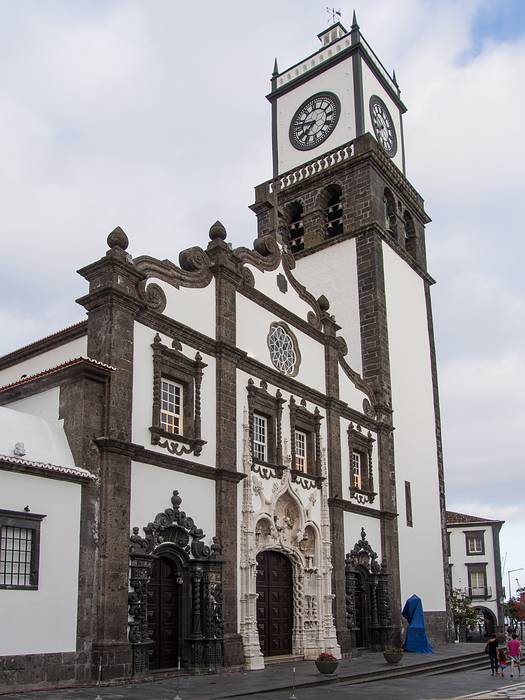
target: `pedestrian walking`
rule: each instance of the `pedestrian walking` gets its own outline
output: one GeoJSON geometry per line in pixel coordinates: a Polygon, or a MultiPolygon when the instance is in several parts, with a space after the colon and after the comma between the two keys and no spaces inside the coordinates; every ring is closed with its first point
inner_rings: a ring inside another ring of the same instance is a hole
{"type": "Polygon", "coordinates": [[[498,649],[498,663],[501,677],[504,677],[504,672],[508,665],[508,660],[507,653],[506,649],[503,647],[498,649]]]}
{"type": "Polygon", "coordinates": [[[489,657],[490,663],[491,672],[493,676],[498,673],[498,641],[496,635],[493,633],[490,637],[486,645],[485,650],[489,657]]]}
{"type": "Polygon", "coordinates": [[[508,640],[507,646],[509,658],[510,658],[511,670],[510,676],[513,677],[514,667],[517,666],[518,671],[518,675],[521,676],[520,658],[521,656],[521,643],[516,633],[512,633],[512,639],[508,640]]]}

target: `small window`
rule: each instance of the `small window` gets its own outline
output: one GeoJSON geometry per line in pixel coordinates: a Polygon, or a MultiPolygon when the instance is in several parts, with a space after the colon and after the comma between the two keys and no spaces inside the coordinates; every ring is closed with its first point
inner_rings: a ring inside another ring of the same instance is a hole
{"type": "Polygon", "coordinates": [[[254,453],[253,455],[254,459],[265,462],[268,461],[268,427],[267,418],[258,414],[253,414],[253,439],[254,453]]]}
{"type": "Polygon", "coordinates": [[[361,489],[362,482],[361,467],[362,460],[360,452],[353,451],[351,459],[352,465],[352,475],[351,473],[352,481],[352,487],[359,489],[361,489]]]}
{"type": "Polygon", "coordinates": [[[295,432],[295,466],[297,470],[304,472],[308,472],[307,463],[307,434],[301,431],[297,430],[295,432]]]}
{"type": "Polygon", "coordinates": [[[467,565],[468,575],[468,595],[472,598],[482,598],[489,597],[493,591],[487,587],[486,564],[467,565]]]}
{"type": "Polygon", "coordinates": [[[484,541],[484,531],[471,531],[469,532],[465,532],[466,542],[466,551],[467,555],[481,555],[485,554],[484,541]]]}
{"type": "Polygon", "coordinates": [[[183,390],[182,386],[171,381],[163,378],[161,384],[161,428],[167,432],[179,435],[183,433],[183,415],[182,411],[183,399],[183,390]]]}
{"type": "Polygon", "coordinates": [[[412,503],[411,498],[411,485],[409,481],[405,481],[405,495],[406,517],[406,525],[409,527],[413,527],[412,503]]]}
{"type": "Polygon", "coordinates": [[[40,528],[41,520],[46,516],[0,510],[0,588],[23,589],[38,589],[38,575],[40,528]]]}

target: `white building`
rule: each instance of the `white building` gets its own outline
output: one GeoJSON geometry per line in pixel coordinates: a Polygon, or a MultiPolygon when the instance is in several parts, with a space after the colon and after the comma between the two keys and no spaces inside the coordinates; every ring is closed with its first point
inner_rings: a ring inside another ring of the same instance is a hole
{"type": "Polygon", "coordinates": [[[67,681],[96,677],[126,677],[159,669],[244,665],[248,669],[262,668],[267,657],[293,653],[314,659],[321,650],[340,655],[358,647],[376,648],[400,641],[402,603],[415,592],[422,598],[430,637],[438,643],[448,636],[445,510],[438,393],[424,227],[428,220],[421,198],[404,176],[402,113],[398,87],[362,37],[355,19],[350,34],[338,23],[321,34],[322,49],[284,72],[274,69],[271,92],[275,178],[256,187],[254,205],[259,232],[253,248],[230,248],[221,223],[211,226],[207,247],[182,250],[178,263],[128,254],[128,238],[119,227],[109,235],[106,255],[79,271],[90,287],[78,302],[87,312],[87,320],[0,359],[0,402],[8,413],[54,427],[47,437],[61,448],[55,453],[33,444],[32,431],[1,422],[0,490],[2,542],[20,535],[1,561],[0,599],[10,614],[31,624],[18,640],[6,639],[0,665],[6,684],[67,681]],[[16,585],[28,555],[20,536],[37,538],[25,506],[41,517],[40,548],[32,545],[29,577],[16,585]],[[48,463],[69,467],[69,482],[50,481],[48,463]],[[33,463],[30,477],[16,450],[21,441],[33,463]],[[63,580],[57,581],[54,557],[68,557],[63,580]],[[29,623],[28,615],[41,598],[47,603],[29,623]],[[31,478],[31,499],[19,493],[31,478]]]}
{"type": "Polygon", "coordinates": [[[499,534],[504,521],[497,521],[455,512],[447,511],[447,530],[450,574],[452,588],[457,589],[472,600],[472,606],[480,612],[483,619],[483,635],[489,633],[504,625],[503,606],[504,592],[502,582],[499,534]]]}

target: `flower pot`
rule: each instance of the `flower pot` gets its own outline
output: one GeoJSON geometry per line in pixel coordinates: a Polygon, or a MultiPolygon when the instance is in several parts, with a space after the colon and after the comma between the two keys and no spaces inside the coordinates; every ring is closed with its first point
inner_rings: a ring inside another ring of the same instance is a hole
{"type": "Polygon", "coordinates": [[[331,674],[335,672],[338,666],[338,660],[331,661],[317,660],[315,662],[317,668],[320,673],[325,674],[331,674]]]}
{"type": "Polygon", "coordinates": [[[383,655],[386,661],[390,664],[395,664],[399,663],[403,656],[403,652],[383,652],[383,655]]]}

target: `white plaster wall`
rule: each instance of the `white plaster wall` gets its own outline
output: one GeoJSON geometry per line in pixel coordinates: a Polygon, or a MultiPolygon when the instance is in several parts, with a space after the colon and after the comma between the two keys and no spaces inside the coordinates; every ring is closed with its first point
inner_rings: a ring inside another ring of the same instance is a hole
{"type": "MultiPolygon", "coordinates": [[[[249,356],[274,369],[267,344],[267,336],[272,322],[279,322],[281,319],[242,295],[237,295],[237,344],[238,348],[247,352],[249,356]]],[[[301,357],[301,361],[298,374],[294,378],[298,381],[322,392],[325,392],[325,369],[324,346],[292,325],[288,324],[297,340],[301,357]]]]}
{"type": "Polygon", "coordinates": [[[352,408],[361,413],[363,413],[363,402],[365,398],[369,399],[365,393],[358,389],[356,387],[352,380],[346,374],[341,366],[339,366],[339,398],[346,403],[352,408]]]}
{"type": "Polygon", "coordinates": [[[167,304],[163,314],[210,337],[215,338],[215,282],[214,278],[205,288],[195,288],[181,287],[177,289],[173,286],[161,280],[152,277],[148,282],[158,284],[166,294],[167,304]]]}
{"type": "MultiPolygon", "coordinates": [[[[341,443],[342,485],[342,492],[341,497],[350,501],[351,468],[347,432],[350,421],[341,418],[341,434],[340,439],[341,443]]],[[[372,451],[372,459],[373,471],[374,489],[377,495],[373,503],[367,503],[366,506],[375,510],[380,510],[379,479],[378,452],[377,433],[371,433],[374,440],[372,451]]],[[[368,429],[364,428],[362,430],[364,436],[368,435],[368,429]]],[[[354,422],[354,428],[358,425],[354,422]]]]}
{"type": "MultiPolygon", "coordinates": [[[[154,451],[164,454],[168,454],[166,450],[156,445],[151,445],[151,434],[149,429],[152,424],[153,382],[153,362],[152,345],[156,332],[148,327],[136,322],[134,328],[134,361],[133,386],[132,441],[154,451]]],[[[201,428],[202,439],[207,441],[203,448],[200,456],[191,455],[191,461],[204,463],[214,467],[216,456],[216,389],[215,358],[211,356],[201,353],[204,362],[207,366],[203,371],[203,377],[201,387],[201,428]]],[[[195,359],[196,349],[183,344],[183,354],[190,359],[195,359]]],[[[163,334],[159,334],[164,345],[171,347],[172,338],[163,334]]]]}
{"type": "Polygon", "coordinates": [[[303,283],[316,298],[324,294],[330,302],[330,313],[334,315],[337,322],[341,327],[339,334],[343,336],[347,343],[349,352],[345,359],[356,372],[362,373],[359,303],[356,258],[356,246],[355,239],[349,239],[318,251],[314,255],[310,255],[298,260],[295,272],[297,279],[303,283]]]}
{"type": "Polygon", "coordinates": [[[87,335],[61,345],[53,349],[0,371],[0,386],[4,386],[8,384],[19,380],[24,374],[28,376],[32,375],[56,366],[68,360],[87,356],[87,335]]]}
{"type": "Polygon", "coordinates": [[[278,98],[277,105],[278,163],[280,173],[287,171],[337,147],[355,138],[356,132],[353,85],[352,58],[348,58],[278,98]],[[301,151],[294,148],[289,139],[289,131],[290,123],[296,111],[306,99],[321,91],[333,92],[338,96],[341,103],[341,114],[337,125],[331,135],[321,144],[317,148],[307,151],[301,151]]]}
{"type": "Polygon", "coordinates": [[[196,526],[202,529],[205,535],[204,542],[209,544],[215,533],[215,481],[188,474],[177,472],[153,465],[136,462],[132,462],[131,475],[131,496],[130,529],[137,526],[143,537],[143,527],[154,520],[155,516],[171,506],[171,497],[174,490],[178,490],[182,501],[180,508],[195,521],[196,526]]]}
{"type": "Polygon", "coordinates": [[[344,528],[344,536],[345,554],[349,553],[357,542],[361,539],[361,527],[365,528],[366,538],[373,550],[377,553],[378,557],[377,561],[380,563],[382,558],[380,522],[379,518],[373,518],[355,513],[343,512],[344,528]]]}
{"type": "MultiPolygon", "coordinates": [[[[289,282],[287,280],[287,291],[284,293],[280,291],[277,285],[277,275],[281,274],[286,277],[286,276],[281,264],[276,270],[263,272],[252,266],[248,266],[255,278],[255,288],[266,296],[280,304],[304,320],[307,320],[308,313],[312,310],[311,306],[300,298],[289,282]]],[[[296,269],[291,273],[296,277],[296,269]]]]}
{"type": "Polygon", "coordinates": [[[59,409],[60,387],[52,387],[52,388],[34,395],[15,401],[10,402],[8,406],[10,409],[38,416],[48,420],[58,420],[59,414],[59,409]]]}
{"type": "Polygon", "coordinates": [[[424,610],[445,610],[443,563],[435,425],[427,317],[423,280],[387,245],[383,245],[393,409],[395,458],[399,536],[402,604],[414,593],[422,597],[424,610]],[[413,527],[406,526],[405,480],[410,482],[413,519],[413,527]],[[422,554],[426,565],[421,565],[422,554]]]}
{"type": "Polygon", "coordinates": [[[0,656],[7,655],[67,652],[76,650],[80,515],[81,485],[68,482],[0,470],[0,509],[22,511],[29,504],[32,513],[46,514],[41,524],[39,590],[0,590],[0,619],[3,632],[0,636],[0,656]]]}
{"type": "Polygon", "coordinates": [[[363,89],[364,114],[365,132],[369,132],[375,139],[375,133],[372,124],[369,107],[369,100],[372,95],[376,95],[380,97],[387,107],[392,118],[397,138],[397,150],[396,154],[392,159],[399,169],[403,171],[402,152],[401,125],[401,116],[398,108],[389,95],[379,82],[368,66],[361,58],[363,89]]]}
{"type": "Polygon", "coordinates": [[[453,588],[467,589],[469,584],[467,564],[486,563],[487,586],[491,588],[492,595],[489,600],[475,599],[471,602],[474,607],[486,607],[493,611],[497,619],[496,582],[496,566],[500,562],[495,562],[493,545],[492,528],[482,525],[462,526],[447,529],[450,534],[450,549],[449,564],[452,564],[451,571],[453,588]],[[467,555],[465,533],[470,531],[484,531],[485,554],[475,555],[467,555]]]}

